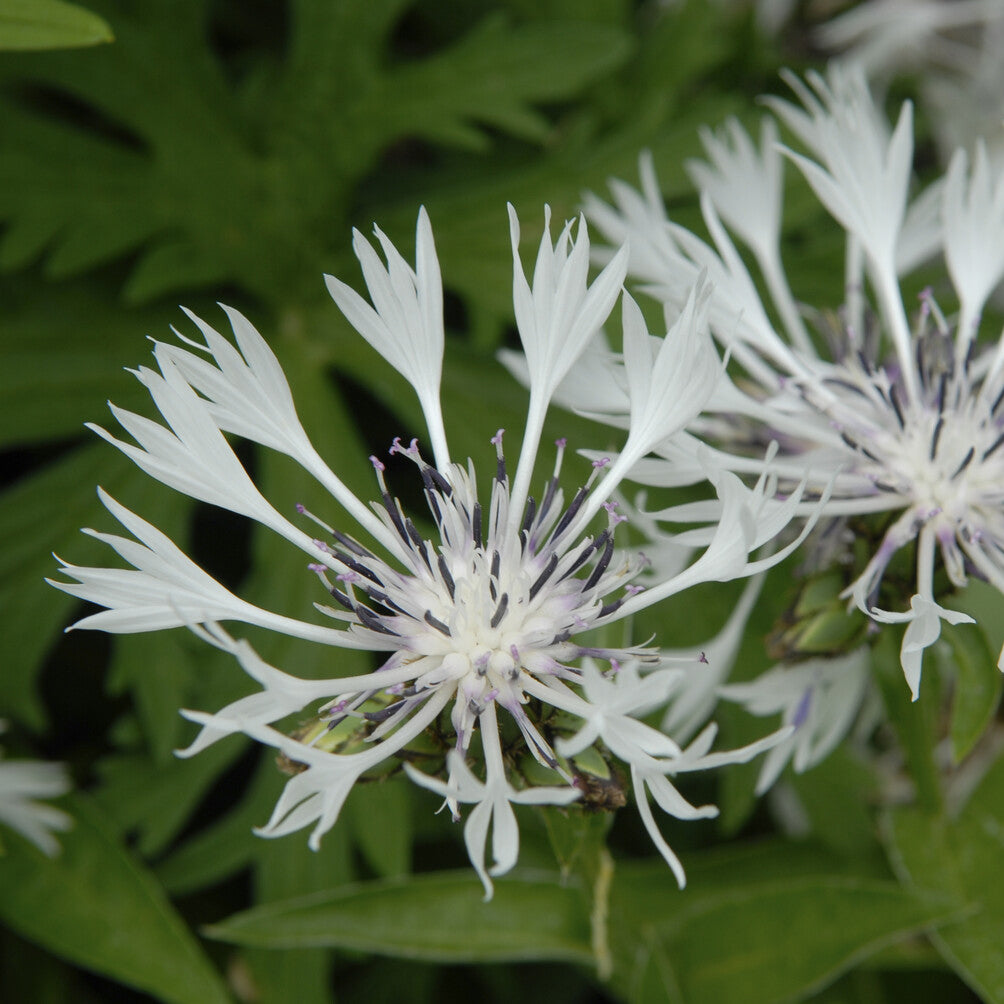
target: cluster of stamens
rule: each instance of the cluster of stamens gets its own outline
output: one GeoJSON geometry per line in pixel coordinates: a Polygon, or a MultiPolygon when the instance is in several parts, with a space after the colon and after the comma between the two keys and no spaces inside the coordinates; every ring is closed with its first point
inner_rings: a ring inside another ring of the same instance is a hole
{"type": "Polygon", "coordinates": [[[594,535],[582,537],[574,524],[607,460],[594,461],[592,474],[565,508],[558,481],[566,442],[559,439],[556,463],[539,505],[530,496],[521,514],[510,512],[510,490],[500,430],[494,438],[496,465],[487,510],[479,502],[473,463],[440,471],[424,460],[414,440],[406,446],[396,439],[390,452],[413,461],[421,475],[426,504],[439,541],[424,536],[386,486],[384,462],[371,456],[382,499],[373,509],[399,542],[398,568],[349,535],[333,529],[300,506],[298,510],[322,526],[331,539],[314,541],[331,561],[311,565],[338,606],[318,606],[323,613],[348,622],[348,630],[393,653],[374,674],[372,690],[337,696],[321,709],[331,731],[352,715],[371,723],[370,741],[390,735],[433,695],[448,689],[454,698],[451,717],[457,750],[466,755],[476,722],[491,702],[501,706],[513,718],[534,758],[551,768],[559,767],[554,751],[525,710],[531,697],[548,702],[547,677],[577,683],[582,671],[571,663],[585,655],[608,662],[613,673],[625,658],[655,659],[649,650],[582,645],[574,637],[604,624],[639,587],[629,583],[642,567],[642,560],[615,559],[614,528],[626,518],[616,512],[616,503],[606,503],[607,526],[594,535]],[[396,681],[383,687],[379,677],[392,671],[396,681]],[[609,600],[611,590],[623,585],[622,596],[609,600]],[[410,677],[402,683],[398,669],[410,677]]]}
{"type": "Polygon", "coordinates": [[[858,499],[860,513],[905,509],[889,529],[866,571],[868,607],[874,602],[882,573],[894,553],[930,526],[937,540],[949,578],[957,587],[965,583],[965,560],[959,545],[977,545],[989,531],[1002,529],[998,514],[1004,498],[1004,376],[990,359],[977,356],[975,341],[970,341],[964,353],[957,352],[957,339],[928,291],[924,292],[913,342],[915,390],[911,397],[900,363],[879,364],[876,350],[856,345],[853,331],[845,333],[851,350],[819,379],[792,380],[804,400],[827,419],[851,454],[840,475],[846,479],[835,494],[858,499]]]}

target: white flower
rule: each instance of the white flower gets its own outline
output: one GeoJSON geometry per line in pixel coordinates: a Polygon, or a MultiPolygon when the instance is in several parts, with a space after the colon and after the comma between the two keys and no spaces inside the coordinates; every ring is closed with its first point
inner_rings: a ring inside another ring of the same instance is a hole
{"type": "Polygon", "coordinates": [[[870,75],[884,75],[913,66],[927,69],[932,64],[963,69],[971,57],[971,48],[961,40],[947,34],[948,30],[974,26],[985,28],[985,23],[1004,18],[1004,4],[999,0],[870,0],[838,15],[817,30],[818,41],[827,49],[838,52],[864,68],[870,75]]]}
{"type": "Polygon", "coordinates": [[[436,463],[427,463],[416,442],[394,441],[389,454],[420,477],[429,512],[413,521],[386,487],[384,461],[372,456],[379,501],[368,507],[323,463],[301,428],[283,372],[264,340],[238,312],[227,310],[237,346],[196,318],[206,344],[156,345],[158,370],[137,370],[168,427],[114,408],[136,446],[98,431],[155,478],[181,491],[256,519],[303,551],[325,602],[315,605],[323,623],[273,614],[233,595],[192,562],[162,533],[102,493],[107,507],[136,540],[87,530],[112,546],[132,568],[63,567],[58,588],[105,608],[75,626],[130,633],[183,625],[232,656],[263,689],[214,713],[186,712],[203,729],[183,754],[190,755],[236,731],[279,749],[294,773],[262,833],[273,837],[312,825],[311,846],[335,823],[347,793],[362,774],[384,764],[391,770],[428,729],[448,738],[450,750],[430,759],[432,770],[447,770],[446,782],[410,769],[418,783],[444,794],[452,808],[475,804],[464,830],[472,861],[483,881],[512,867],[518,849],[510,802],[564,804],[576,798],[574,755],[596,740],[637,768],[662,805],[665,774],[684,768],[675,742],[636,718],[665,705],[677,673],[660,669],[659,651],[645,647],[606,647],[582,638],[692,584],[754,573],[772,560],[750,557],[796,513],[797,502],[775,503],[704,460],[686,462],[712,474],[722,500],[706,512],[715,523],[695,564],[633,583],[647,563],[615,552],[616,493],[626,467],[694,420],[722,372],[707,330],[705,285],[693,290],[667,341],[651,340],[632,301],[625,304],[627,440],[621,459],[596,458],[587,482],[567,501],[558,483],[565,443],[538,496],[528,495],[545,412],[553,394],[609,315],[619,294],[627,256],[622,250],[590,285],[586,225],[566,226],[553,246],[546,227],[531,286],[524,277],[518,251],[518,223],[511,215],[516,316],[526,353],[531,400],[520,460],[511,486],[500,429],[492,439],[494,476],[487,496],[479,496],[474,467],[451,462],[437,398],[442,351],[441,290],[431,228],[423,211],[418,224],[418,264],[413,271],[378,230],[387,269],[357,233],[355,243],[375,309],[334,278],[328,287],[354,326],[413,384],[428,422],[436,463]],[[376,541],[368,546],[300,506],[296,523],[269,505],[237,460],[224,433],[234,433],[286,454],[313,475],[334,501],[334,523],[349,515],[376,541]],[[263,661],[246,641],[231,636],[219,621],[244,622],[329,646],[379,652],[382,663],[373,673],[342,679],[302,680],[263,661]],[[532,756],[554,778],[555,786],[534,786],[518,765],[502,769],[499,709],[521,734],[523,761],[532,756]],[[611,668],[642,663],[656,672],[612,688],[589,658],[611,668]],[[312,705],[314,722],[287,736],[274,724],[312,705]],[[486,870],[483,853],[490,824],[496,865],[486,870]],[[486,780],[465,765],[480,749],[486,780]],[[557,708],[565,724],[539,727],[557,708]],[[564,762],[552,747],[552,735],[565,744],[564,762]]]}
{"type": "MultiPolygon", "coordinates": [[[[68,830],[72,825],[72,819],[66,813],[37,800],[57,797],[68,792],[71,786],[64,764],[25,760],[11,760],[0,757],[0,823],[18,832],[38,847],[42,852],[51,857],[59,853],[59,844],[51,832],[68,830]]],[[[6,724],[0,720],[0,732],[4,731],[6,724]]]]}
{"type": "Polygon", "coordinates": [[[719,689],[722,697],[742,704],[752,715],[765,716],[782,712],[782,725],[791,727],[791,734],[772,749],[765,759],[757,782],[756,793],[760,796],[772,786],[789,760],[798,774],[806,771],[825,759],[848,733],[864,700],[869,680],[870,654],[868,648],[859,648],[850,654],[830,659],[811,659],[794,666],[777,666],[749,683],[725,685],[719,689]]]}
{"type": "MultiPolygon", "coordinates": [[[[792,317],[794,303],[787,286],[764,276],[769,298],[761,304],[755,283],[717,212],[716,198],[726,200],[725,220],[761,263],[761,210],[754,205],[743,223],[739,167],[752,157],[750,140],[738,141],[736,125],[712,147],[715,166],[697,175],[712,180],[701,196],[713,247],[675,227],[670,241],[656,242],[638,206],[650,203],[653,183],[645,166],[644,199],[616,188],[617,204],[600,213],[601,227],[635,248],[631,266],[645,290],[680,311],[686,302],[679,275],[701,269],[727,278],[714,287],[708,315],[713,335],[729,348],[742,380],[722,380],[701,417],[688,428],[718,447],[706,455],[713,463],[749,476],[767,469],[755,454],[770,439],[780,446],[769,465],[784,493],[807,482],[807,500],[832,492],[822,509],[833,518],[855,520],[888,513],[882,540],[845,594],[878,623],[909,622],[901,659],[905,675],[916,698],[923,652],[938,636],[941,619],[957,624],[968,618],[944,606],[934,593],[938,551],[951,585],[961,588],[972,570],[1004,592],[1004,339],[982,348],[976,340],[985,299],[1004,276],[1004,180],[979,146],[970,172],[965,154],[956,154],[947,176],[908,207],[912,141],[909,109],[905,106],[890,137],[859,72],[846,68],[832,71],[830,83],[812,74],[808,86],[789,78],[806,109],[773,98],[769,104],[809,147],[810,155],[788,153],[847,235],[846,275],[832,302],[846,298],[840,317],[803,306],[797,313],[822,323],[814,341],[792,317]],[[929,257],[933,247],[943,248],[959,314],[946,316],[927,290],[911,323],[900,288],[899,271],[929,257]],[[912,597],[892,597],[893,611],[879,605],[884,574],[894,554],[916,543],[916,586],[912,597]],[[869,293],[877,305],[878,324],[869,312],[869,293]],[[720,146],[730,142],[737,147],[730,156],[720,146]]],[[[630,473],[632,479],[651,484],[679,483],[684,468],[664,446],[630,473]]],[[[675,509],[675,519],[711,516],[705,503],[675,509]]],[[[706,542],[707,530],[677,538],[689,544],[706,542]]]]}

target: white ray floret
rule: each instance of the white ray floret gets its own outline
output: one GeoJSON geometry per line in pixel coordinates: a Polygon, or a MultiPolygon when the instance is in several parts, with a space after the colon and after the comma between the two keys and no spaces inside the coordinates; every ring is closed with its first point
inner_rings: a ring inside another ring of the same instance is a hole
{"type": "MultiPolygon", "coordinates": [[[[59,843],[53,833],[71,829],[73,821],[68,814],[47,804],[43,800],[59,797],[70,791],[71,783],[64,764],[20,759],[5,759],[0,750],[0,824],[18,832],[51,858],[59,853],[59,843]]],[[[0,720],[0,734],[6,729],[6,722],[0,720]]]]}

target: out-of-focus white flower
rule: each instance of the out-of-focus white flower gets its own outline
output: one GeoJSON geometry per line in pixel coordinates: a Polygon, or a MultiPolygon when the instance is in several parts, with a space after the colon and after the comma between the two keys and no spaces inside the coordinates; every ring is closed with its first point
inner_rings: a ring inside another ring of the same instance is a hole
{"type": "Polygon", "coordinates": [[[868,75],[884,77],[908,69],[928,69],[933,66],[963,70],[972,59],[973,49],[964,36],[960,37],[959,29],[985,29],[987,24],[1004,18],[1004,4],[999,0],[870,0],[857,4],[819,27],[816,32],[818,42],[829,51],[861,65],[868,75]]]}
{"type": "Polygon", "coordinates": [[[680,457],[708,471],[721,495],[699,555],[690,567],[655,571],[639,556],[616,553],[617,490],[629,468],[682,432],[714,393],[721,371],[706,322],[710,286],[695,282],[667,339],[651,338],[633,301],[624,304],[626,442],[617,457],[596,456],[586,483],[568,500],[558,484],[565,443],[535,498],[530,493],[544,417],[553,396],[610,314],[621,292],[629,252],[619,250],[591,284],[588,280],[589,246],[584,220],[565,225],[553,241],[547,219],[530,282],[519,257],[519,222],[511,211],[515,310],[530,388],[529,417],[511,484],[500,430],[492,437],[494,474],[487,496],[479,494],[473,465],[451,461],[438,395],[444,345],[442,293],[431,227],[423,210],[419,217],[414,270],[378,230],[387,265],[357,232],[354,242],[373,305],[333,277],[327,286],[348,320],[414,387],[429,429],[434,463],[427,462],[416,442],[395,441],[389,453],[414,465],[429,511],[413,520],[386,486],[384,461],[372,456],[378,500],[366,506],[322,461],[302,429],[281,368],[263,339],[242,315],[227,309],[236,345],[197,318],[204,341],[155,345],[157,369],[138,369],[165,425],[116,408],[113,412],[135,444],[97,430],[153,477],[191,496],[253,518],[304,552],[326,602],[316,604],[322,622],[281,616],[241,600],[201,570],[169,538],[102,492],[108,509],[135,539],[87,531],[112,546],[131,568],[64,567],[57,588],[105,608],[75,626],[130,633],[183,625],[231,655],[263,689],[212,714],[185,712],[204,728],[185,753],[192,754],[236,731],[279,750],[294,772],[262,834],[274,837],[312,824],[311,847],[335,823],[347,793],[362,774],[386,763],[395,767],[428,729],[446,737],[451,750],[430,765],[446,771],[446,781],[412,768],[413,780],[444,795],[456,814],[461,803],[474,804],[464,831],[473,864],[483,882],[513,866],[518,848],[511,802],[564,804],[577,797],[575,753],[598,739],[641,774],[640,802],[649,821],[646,789],[667,806],[666,775],[724,762],[733,754],[690,754],[636,718],[665,704],[672,687],[656,648],[603,646],[589,635],[695,583],[753,574],[776,559],[752,556],[797,513],[797,497],[780,504],[691,454],[699,447],[691,435],[681,439],[680,457]],[[328,491],[335,525],[351,518],[374,543],[365,543],[300,506],[293,522],[267,502],[239,462],[224,434],[235,434],[291,456],[328,491]],[[321,644],[381,653],[379,669],[357,677],[304,681],[264,662],[246,641],[232,637],[221,621],[244,622],[321,644]],[[521,733],[524,752],[551,773],[555,786],[534,785],[517,764],[504,770],[499,743],[500,717],[521,733]],[[628,684],[607,679],[586,657],[617,671],[637,662],[656,670],[628,684]],[[272,724],[313,704],[315,721],[291,738],[272,724]],[[484,781],[464,762],[481,748],[484,781]],[[488,826],[493,828],[494,867],[485,867],[488,826]]]}
{"type": "MultiPolygon", "coordinates": [[[[0,823],[16,831],[36,845],[42,852],[51,857],[59,853],[59,843],[52,833],[67,830],[72,826],[72,818],[64,812],[40,801],[65,794],[72,788],[64,764],[30,760],[5,760],[0,753],[0,823]]],[[[6,723],[0,720],[0,733],[6,729],[6,723]]]]}
{"type": "Polygon", "coordinates": [[[881,88],[899,74],[915,74],[920,106],[924,109],[946,162],[957,147],[971,149],[979,138],[986,142],[996,164],[1004,155],[1004,64],[1000,57],[1004,40],[1004,0],[870,0],[855,5],[816,29],[817,43],[836,57],[860,66],[871,81],[881,88]]]}
{"type": "Polygon", "coordinates": [[[782,713],[782,726],[790,727],[790,734],[773,748],[765,759],[757,782],[756,793],[760,796],[774,784],[786,764],[791,761],[796,772],[801,773],[821,762],[849,732],[865,697],[870,676],[870,651],[866,648],[860,648],[846,655],[829,659],[811,659],[794,666],[778,666],[749,683],[724,685],[719,691],[724,698],[741,704],[753,715],[764,716],[782,713]]]}
{"type": "MultiPolygon", "coordinates": [[[[941,619],[955,624],[970,618],[944,606],[935,598],[936,555],[956,588],[972,570],[1004,590],[1004,339],[982,347],[977,340],[984,304],[1004,275],[1004,178],[978,145],[971,167],[965,153],[957,152],[944,179],[911,205],[908,200],[913,144],[908,104],[890,134],[858,69],[838,67],[827,80],[810,74],[808,85],[789,77],[802,106],[770,98],[769,106],[800,138],[808,153],[786,152],[846,234],[846,275],[832,302],[845,301],[840,316],[798,305],[785,281],[774,274],[770,258],[780,200],[769,214],[745,196],[748,173],[755,192],[763,188],[777,150],[756,149],[735,123],[709,143],[713,163],[693,173],[705,183],[701,201],[712,245],[666,221],[647,160],[642,164],[642,194],[616,184],[614,207],[587,200],[587,211],[614,241],[631,241],[631,269],[646,292],[679,311],[687,295],[681,286],[703,272],[714,280],[707,316],[714,336],[729,349],[741,381],[722,380],[692,430],[715,446],[709,461],[747,475],[765,470],[754,449],[772,439],[780,447],[770,466],[784,491],[807,478],[810,497],[833,491],[823,510],[840,519],[894,514],[870,560],[844,594],[877,622],[909,622],[902,655],[903,671],[916,698],[923,650],[939,636],[941,619]],[[942,248],[957,313],[947,316],[927,290],[912,322],[901,292],[900,274],[942,248]],[[892,597],[899,610],[884,610],[877,604],[884,574],[894,554],[916,544],[916,585],[913,597],[892,597]],[[727,227],[752,250],[770,297],[762,300],[727,227]],[[808,336],[803,317],[823,322],[815,339],[808,336]]],[[[655,448],[667,461],[648,458],[628,475],[641,483],[677,484],[687,465],[669,462],[671,449],[655,448]]],[[[677,538],[682,543],[700,543],[702,532],[677,538]]],[[[697,505],[688,514],[708,518],[707,505],[697,505]]],[[[677,507],[674,518],[687,519],[688,509],[677,507]]]]}

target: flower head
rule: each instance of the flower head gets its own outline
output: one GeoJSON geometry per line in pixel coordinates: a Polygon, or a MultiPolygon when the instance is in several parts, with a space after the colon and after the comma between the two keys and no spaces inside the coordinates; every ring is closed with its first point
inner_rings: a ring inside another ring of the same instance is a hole
{"type": "Polygon", "coordinates": [[[544,413],[556,389],[611,312],[622,283],[628,254],[620,251],[590,284],[586,223],[567,224],[553,244],[546,226],[531,284],[522,271],[516,213],[511,213],[515,311],[530,379],[530,405],[518,463],[511,479],[501,428],[491,438],[491,487],[479,490],[474,464],[451,461],[438,398],[443,338],[439,274],[431,228],[424,211],[419,218],[414,270],[378,230],[387,265],[357,233],[355,245],[374,306],[331,277],[329,291],[352,324],[415,388],[429,428],[433,458],[427,459],[416,440],[395,440],[388,453],[395,463],[411,464],[424,493],[425,512],[408,513],[386,485],[384,459],[371,456],[376,500],[368,507],[326,466],[303,431],[278,362],[264,340],[241,314],[227,309],[236,344],[195,318],[205,341],[155,346],[158,370],[138,369],[166,425],[113,408],[135,445],[97,430],[155,478],[190,495],[254,518],[304,552],[318,589],[317,620],[281,616],[241,600],[199,568],[160,531],[102,493],[109,510],[135,539],[88,531],[111,545],[131,568],[63,567],[58,588],[106,608],[75,625],[124,633],[182,625],[231,655],[263,689],[214,713],[186,712],[203,730],[185,752],[189,755],[236,731],[279,750],[293,775],[262,833],[273,837],[312,825],[311,846],[334,824],[349,790],[364,773],[405,763],[412,780],[444,796],[454,813],[473,803],[464,832],[472,862],[484,882],[513,866],[519,845],[511,803],[569,803],[583,793],[576,756],[593,743],[638,769],[659,803],[670,806],[666,775],[728,761],[730,753],[696,758],[638,718],[666,703],[676,679],[654,647],[604,644],[596,632],[690,584],[752,573],[764,564],[749,555],[787,522],[728,472],[721,477],[722,503],[701,558],[682,573],[655,577],[641,556],[618,552],[614,540],[624,519],[612,497],[630,465],[694,420],[722,370],[707,335],[707,286],[693,290],[670,347],[651,339],[633,302],[625,301],[629,435],[619,458],[596,457],[583,484],[568,498],[560,485],[566,442],[558,441],[556,464],[531,496],[544,413]],[[246,641],[229,634],[222,621],[245,622],[332,647],[376,652],[379,668],[355,677],[305,681],[265,662],[246,641]],[[237,460],[224,433],[234,433],[286,454],[311,473],[330,496],[319,516],[301,506],[292,520],[272,507],[237,460]],[[312,706],[313,722],[289,736],[275,723],[312,706]],[[492,826],[494,867],[484,864],[488,826],[492,826]],[[343,526],[347,516],[362,527],[358,536],[343,526]],[[639,677],[638,664],[655,671],[639,677]]]}
{"type": "MultiPolygon", "coordinates": [[[[944,180],[908,202],[913,141],[907,104],[890,134],[858,70],[834,68],[828,81],[812,74],[807,85],[789,76],[801,106],[771,98],[770,107],[796,134],[808,152],[784,151],[803,173],[821,202],[846,233],[846,276],[843,290],[834,290],[839,312],[797,305],[761,209],[740,198],[750,171],[756,185],[772,174],[760,165],[779,153],[756,149],[733,122],[725,134],[706,140],[713,163],[695,171],[712,245],[664,221],[663,207],[654,207],[649,165],[643,165],[644,196],[616,188],[616,206],[604,206],[595,218],[612,239],[632,241],[631,271],[668,307],[684,308],[681,278],[702,271],[716,278],[708,310],[712,333],[730,350],[741,379],[723,381],[691,428],[715,445],[714,461],[741,474],[757,474],[764,468],[755,451],[771,439],[780,447],[772,464],[783,492],[808,475],[810,497],[833,488],[823,510],[835,519],[858,520],[878,514],[886,516],[876,545],[844,593],[877,623],[909,622],[901,662],[914,698],[918,691],[923,651],[938,637],[942,619],[954,624],[972,619],[938,602],[937,556],[951,586],[962,587],[973,572],[1004,588],[1004,341],[982,347],[977,340],[985,301],[1004,276],[1004,180],[979,145],[972,162],[957,152],[944,180]],[[929,290],[923,293],[911,319],[899,278],[936,250],[943,250],[958,312],[946,314],[929,290]],[[908,548],[914,549],[915,590],[886,609],[880,595],[889,563],[908,548]],[[770,297],[763,300],[726,227],[752,251],[770,297]]],[[[663,465],[650,458],[628,476],[643,482],[668,484],[681,470],[666,451],[663,465]]]]}

